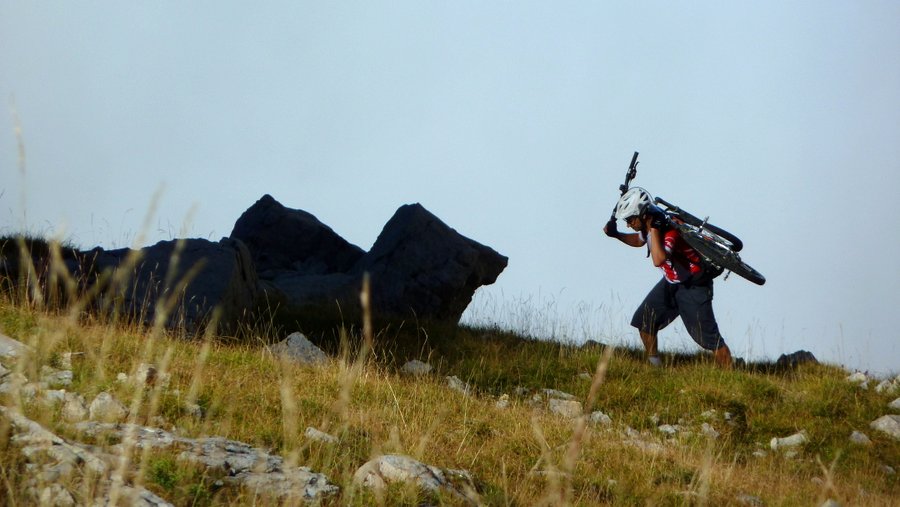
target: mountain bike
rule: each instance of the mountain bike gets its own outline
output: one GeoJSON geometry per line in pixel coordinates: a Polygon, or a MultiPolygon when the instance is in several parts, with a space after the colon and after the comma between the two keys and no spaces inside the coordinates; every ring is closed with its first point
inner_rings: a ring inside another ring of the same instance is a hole
{"type": "MultiPolygon", "coordinates": [[[[666,214],[670,226],[678,230],[683,238],[714,270],[713,277],[717,276],[725,271],[732,272],[758,285],[763,285],[767,279],[755,269],[743,261],[738,253],[743,247],[743,242],[735,235],[719,227],[708,223],[708,217],[702,220],[677,206],[668,202],[660,197],[656,197],[653,202],[666,214]]],[[[626,177],[624,185],[618,186],[622,196],[628,190],[631,182],[636,176],[639,152],[634,152],[626,177]]],[[[614,212],[610,220],[615,220],[614,212]]],[[[727,280],[728,273],[724,276],[727,280]]]]}

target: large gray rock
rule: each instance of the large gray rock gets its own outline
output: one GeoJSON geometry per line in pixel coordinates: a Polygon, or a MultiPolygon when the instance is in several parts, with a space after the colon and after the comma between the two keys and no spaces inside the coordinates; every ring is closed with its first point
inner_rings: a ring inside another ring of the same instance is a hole
{"type": "Polygon", "coordinates": [[[372,302],[376,314],[403,318],[416,317],[426,320],[458,321],[478,287],[494,283],[507,264],[508,259],[490,248],[461,235],[419,204],[401,206],[385,226],[372,248],[355,267],[356,272],[367,272],[371,274],[372,302]]]}
{"type": "Polygon", "coordinates": [[[365,272],[371,276],[371,308],[376,320],[409,319],[458,322],[477,288],[494,282],[507,264],[507,258],[489,248],[463,236],[418,204],[401,206],[387,223],[370,251],[366,253],[343,239],[309,213],[284,207],[267,194],[244,213],[235,226],[232,236],[246,242],[257,267],[265,297],[270,307],[278,306],[293,314],[325,321],[357,320],[360,312],[360,292],[365,272]]]}
{"type": "Polygon", "coordinates": [[[296,332],[290,335],[284,340],[272,346],[271,350],[273,354],[280,357],[284,357],[300,364],[309,365],[321,364],[327,362],[328,358],[324,352],[311,342],[302,333],[296,332]]]}
{"type": "Polygon", "coordinates": [[[874,429],[878,430],[891,436],[895,439],[900,440],[900,415],[884,415],[871,423],[870,426],[874,429]]]}
{"type": "Polygon", "coordinates": [[[360,467],[355,473],[353,479],[354,483],[361,486],[378,490],[383,490],[392,483],[405,483],[414,484],[424,490],[449,493],[458,499],[466,503],[480,505],[480,499],[475,491],[474,482],[470,473],[464,470],[443,469],[423,463],[408,456],[402,455],[382,455],[371,460],[360,467]]]}
{"type": "Polygon", "coordinates": [[[363,250],[345,240],[307,211],[286,208],[267,193],[242,214],[235,224],[230,237],[243,241],[247,246],[260,276],[267,279],[274,278],[277,273],[285,271],[307,275],[321,275],[347,272],[363,256],[363,250]]]}
{"type": "Polygon", "coordinates": [[[776,360],[776,366],[783,368],[795,368],[800,365],[807,363],[818,364],[818,361],[811,352],[804,350],[800,350],[790,354],[783,354],[776,360]]]}
{"type": "Polygon", "coordinates": [[[85,270],[94,273],[128,269],[124,276],[128,282],[108,297],[116,299],[121,311],[128,315],[140,317],[147,323],[152,323],[156,317],[156,306],[160,298],[176,294],[175,306],[164,323],[170,327],[183,325],[190,331],[201,330],[217,307],[220,311],[219,329],[226,332],[234,329],[255,306],[258,294],[258,279],[249,252],[244,244],[237,240],[225,238],[216,243],[203,239],[193,239],[162,241],[140,250],[140,259],[135,266],[126,266],[124,262],[132,251],[127,249],[105,251],[98,248],[86,253],[90,266],[85,270]],[[183,241],[182,248],[178,247],[179,241],[183,241]],[[168,275],[172,266],[172,277],[168,275]]]}

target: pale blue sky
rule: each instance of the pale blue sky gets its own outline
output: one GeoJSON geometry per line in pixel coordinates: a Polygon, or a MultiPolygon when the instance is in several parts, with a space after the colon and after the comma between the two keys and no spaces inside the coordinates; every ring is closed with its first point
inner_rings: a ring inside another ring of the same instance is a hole
{"type": "MultiPolygon", "coordinates": [[[[196,207],[187,235],[214,239],[228,235],[239,214],[266,192],[288,206],[308,210],[356,245],[368,249],[393,211],[404,203],[419,202],[462,233],[511,257],[497,284],[480,291],[467,319],[501,318],[523,328],[552,329],[574,341],[596,336],[639,343],[626,320],[660,274],[642,254],[606,238],[600,233],[633,150],[642,152],[637,183],[739,234],[746,243],[744,258],[769,278],[764,288],[734,277],[716,284],[716,309],[724,335],[739,355],[772,357],[804,347],[824,360],[881,371],[900,370],[900,349],[892,316],[900,304],[896,196],[900,181],[900,3],[891,1],[725,2],[388,2],[84,2],[0,0],[0,94],[6,106],[0,137],[0,229],[21,229],[23,188],[29,230],[63,234],[82,246],[128,246],[139,230],[155,189],[166,186],[146,244],[178,235],[189,209],[196,207]],[[20,119],[26,155],[26,178],[19,174],[13,107],[20,119]]],[[[696,349],[679,327],[660,333],[663,347],[696,349]]]]}

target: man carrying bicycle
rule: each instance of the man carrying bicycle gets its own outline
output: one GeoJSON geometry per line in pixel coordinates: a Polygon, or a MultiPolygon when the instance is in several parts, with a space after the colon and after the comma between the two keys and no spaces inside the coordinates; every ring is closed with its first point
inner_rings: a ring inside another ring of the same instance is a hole
{"type": "Polygon", "coordinates": [[[631,325],[638,329],[650,363],[659,367],[657,332],[680,316],[689,334],[702,348],[712,351],[717,365],[729,369],[733,363],[731,353],[719,331],[712,308],[714,274],[705,271],[700,255],[683,240],[677,229],[671,227],[668,216],[652,203],[652,199],[647,191],[639,187],[633,187],[623,194],[617,204],[614,216],[603,229],[606,235],[619,240],[627,245],[639,248],[648,245],[649,253],[655,266],[662,269],[664,277],[650,291],[633,316],[631,325]],[[616,219],[622,219],[637,233],[622,233],[617,230],[616,219]]]}

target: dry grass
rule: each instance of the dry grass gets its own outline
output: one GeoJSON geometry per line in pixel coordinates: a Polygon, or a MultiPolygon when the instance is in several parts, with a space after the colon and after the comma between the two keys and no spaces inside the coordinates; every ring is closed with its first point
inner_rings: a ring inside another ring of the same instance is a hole
{"type": "MultiPolygon", "coordinates": [[[[900,491],[897,476],[884,473],[882,464],[900,469],[900,444],[867,428],[869,422],[887,411],[888,396],[856,388],[843,380],[844,372],[828,366],[811,366],[787,373],[717,370],[704,356],[668,356],[666,369],[650,369],[635,351],[602,347],[580,348],[565,344],[521,338],[501,331],[465,328],[374,329],[365,321],[360,332],[336,328],[337,352],[326,366],[304,367],[277,359],[262,344],[277,340],[272,329],[247,330],[241,342],[209,333],[193,339],[162,328],[163,318],[150,328],[94,316],[85,301],[70,293],[71,306],[53,308],[33,289],[29,292],[7,290],[0,298],[0,331],[34,347],[34,354],[15,368],[30,378],[37,378],[42,364],[59,366],[64,353],[75,352],[73,390],[88,398],[107,390],[130,407],[129,421],[176,431],[185,436],[219,435],[269,449],[295,463],[325,474],[342,492],[324,503],[339,505],[416,505],[426,501],[451,505],[460,501],[396,486],[379,497],[353,487],[352,476],[361,464],[382,453],[402,453],[439,467],[469,470],[475,476],[481,501],[489,505],[692,504],[717,505],[739,504],[739,495],[754,495],[770,505],[809,505],[832,497],[847,505],[894,505],[900,491]],[[592,425],[584,418],[566,419],[530,405],[530,395],[516,396],[515,387],[559,389],[571,393],[585,404],[585,413],[597,408],[612,416],[612,426],[592,425]],[[751,454],[775,436],[785,436],[804,428],[811,437],[794,459],[770,452],[762,459],[751,454]],[[132,376],[146,362],[172,377],[168,385],[136,386],[115,380],[120,371],[132,376]],[[414,358],[430,361],[437,371],[424,379],[400,375],[397,365],[414,358]],[[714,441],[700,434],[701,413],[714,408],[720,416],[710,422],[722,435],[714,441]],[[302,433],[311,426],[337,436],[340,444],[323,444],[307,440],[302,433]],[[456,375],[472,385],[473,397],[447,389],[443,375],[456,375]],[[868,433],[875,443],[870,447],[853,446],[846,440],[854,428],[868,433]],[[681,424],[685,431],[670,439],[655,430],[657,423],[681,424]],[[512,403],[506,410],[494,407],[500,394],[510,394],[512,403]],[[185,406],[199,403],[205,416],[196,419],[185,406]],[[643,434],[628,437],[626,427],[643,434]],[[591,382],[579,373],[593,373],[591,382]]],[[[177,452],[140,451],[126,442],[118,464],[124,481],[145,486],[177,505],[276,505],[275,500],[255,499],[251,493],[214,488],[215,476],[177,460],[177,452]]],[[[0,504],[29,505],[34,502],[21,488],[28,476],[27,465],[8,438],[9,427],[0,427],[0,504]]],[[[61,420],[59,411],[16,396],[4,396],[3,402],[69,439],[83,438],[61,420]]],[[[87,476],[68,486],[81,502],[90,503],[95,487],[87,476]]]]}

